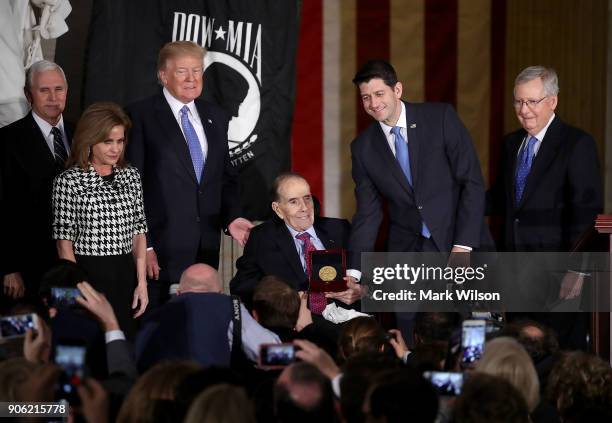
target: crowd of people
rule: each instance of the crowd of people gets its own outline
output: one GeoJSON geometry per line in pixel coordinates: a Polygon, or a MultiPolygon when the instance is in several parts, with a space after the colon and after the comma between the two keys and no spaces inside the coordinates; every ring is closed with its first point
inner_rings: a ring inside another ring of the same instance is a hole
{"type": "MultiPolygon", "coordinates": [[[[446,312],[392,313],[376,316],[361,313],[361,253],[373,251],[385,215],[388,228],[384,252],[447,252],[451,257],[481,250],[567,252],[603,209],[602,186],[595,142],[588,134],[563,122],[555,113],[558,100],[558,78],[553,69],[532,65],[516,76],[513,106],[522,128],[504,139],[499,176],[486,193],[478,158],[469,134],[450,104],[402,102],[403,86],[391,65],[378,59],[365,63],[352,80],[373,123],[350,145],[357,206],[352,221],[323,216],[306,178],[290,171],[276,176],[271,193],[271,218],[256,226],[242,216],[236,169],[230,164],[227,139],[229,113],[202,99],[204,48],[187,41],[167,43],[158,54],[157,69],[161,92],[124,108],[108,101],[90,104],[74,127],[62,119],[69,87],[61,67],[44,59],[27,69],[25,92],[32,110],[23,118],[0,129],[0,176],[3,292],[0,303],[3,316],[24,316],[0,337],[0,402],[67,401],[72,418],[92,422],[274,422],[401,422],[551,422],[612,421],[612,370],[606,362],[588,352],[588,321],[585,314],[474,315],[446,312]],[[309,282],[316,278],[313,253],[320,250],[347,251],[347,269],[343,288],[332,292],[310,289],[309,282]],[[245,247],[227,294],[218,275],[220,237],[224,232],[245,247]],[[486,343],[476,347],[462,344],[464,321],[476,319],[488,328],[486,343]],[[503,216],[502,236],[495,245],[485,220],[485,214],[503,216]],[[462,361],[466,349],[472,359],[462,361]]],[[[558,291],[547,288],[546,300],[578,296],[588,274],[569,268],[558,291]]]]}

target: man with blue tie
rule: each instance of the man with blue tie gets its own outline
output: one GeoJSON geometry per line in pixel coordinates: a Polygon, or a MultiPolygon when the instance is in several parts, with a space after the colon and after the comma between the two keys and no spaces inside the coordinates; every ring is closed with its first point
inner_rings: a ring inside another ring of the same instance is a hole
{"type": "MultiPolygon", "coordinates": [[[[518,120],[522,128],[506,136],[503,143],[498,177],[488,194],[488,207],[490,214],[501,215],[504,223],[502,237],[497,244],[501,251],[533,252],[558,252],[569,251],[582,233],[592,226],[597,215],[603,208],[603,191],[596,145],[592,137],[583,131],[564,123],[555,112],[558,102],[559,87],[557,74],[553,69],[540,66],[529,66],[522,71],[515,79],[513,106],[518,120]]],[[[536,313],[532,317],[553,327],[560,337],[561,346],[568,349],[585,348],[587,324],[585,314],[536,313]]],[[[541,300],[553,301],[562,298],[572,298],[579,295],[585,275],[577,272],[567,272],[559,291],[554,292],[543,282],[541,287],[529,286],[529,292],[531,297],[552,293],[555,297],[541,300]]]]}
{"type": "Polygon", "coordinates": [[[241,216],[241,210],[236,172],[229,160],[227,135],[229,116],[218,106],[198,99],[203,87],[203,61],[205,50],[196,44],[188,41],[169,42],[161,49],[157,59],[158,78],[163,87],[159,94],[127,107],[133,124],[127,145],[127,156],[130,162],[139,169],[142,179],[145,209],[149,231],[147,235],[147,266],[150,306],[159,305],[167,299],[169,286],[178,281],[183,271],[192,264],[200,262],[218,268],[220,237],[222,228],[243,245],[246,241],[252,224],[241,216]]]}
{"type": "MultiPolygon", "coordinates": [[[[360,267],[360,253],[372,251],[383,216],[383,202],[388,204],[389,230],[386,251],[401,252],[466,252],[479,246],[484,222],[484,186],[478,159],[469,134],[450,105],[439,103],[409,103],[401,100],[403,87],[391,65],[383,61],[375,60],[366,63],[356,74],[353,82],[358,88],[365,111],[376,120],[351,143],[352,163],[352,175],[354,180],[357,209],[353,219],[349,246],[352,253],[351,267],[357,271],[360,267]]],[[[359,272],[351,271],[351,275],[360,276],[359,272]]]]}

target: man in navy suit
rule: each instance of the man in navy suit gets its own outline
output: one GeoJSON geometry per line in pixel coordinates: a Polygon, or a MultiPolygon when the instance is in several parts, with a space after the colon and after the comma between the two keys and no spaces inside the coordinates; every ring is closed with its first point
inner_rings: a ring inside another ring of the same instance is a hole
{"type": "MultiPolygon", "coordinates": [[[[581,234],[593,225],[596,217],[603,209],[603,189],[595,140],[588,134],[563,122],[555,112],[558,101],[558,78],[555,70],[541,66],[531,66],[526,68],[516,77],[514,89],[514,107],[517,118],[522,128],[507,135],[503,142],[499,176],[489,192],[489,206],[491,214],[502,215],[504,224],[500,250],[523,252],[557,252],[570,251],[581,234]]],[[[553,303],[560,299],[571,299],[580,295],[585,275],[575,271],[570,271],[565,274],[560,286],[547,280],[523,281],[526,286],[523,303],[532,310],[544,310],[546,303],[553,303]]],[[[589,317],[583,313],[534,313],[530,317],[548,324],[557,332],[562,348],[572,349],[585,348],[589,317]]]]}
{"type": "MultiPolygon", "coordinates": [[[[316,250],[346,248],[350,229],[349,221],[342,219],[315,217],[314,203],[309,184],[301,175],[294,173],[283,173],[276,178],[273,187],[274,199],[272,206],[276,216],[253,229],[245,248],[243,256],[236,262],[237,272],[230,284],[231,293],[239,295],[244,303],[250,306],[255,286],[264,276],[273,275],[283,280],[299,291],[308,289],[307,267],[304,250],[304,242],[297,238],[299,234],[308,233],[310,241],[316,250]]],[[[350,281],[347,291],[328,294],[328,298],[332,298],[347,304],[353,304],[359,299],[360,293],[359,286],[350,281]]]]}
{"type": "Polygon", "coordinates": [[[360,253],[372,251],[383,216],[383,202],[388,203],[389,233],[386,251],[401,252],[421,251],[462,252],[479,247],[484,220],[485,191],[478,159],[469,134],[450,105],[439,103],[408,103],[401,100],[403,87],[391,65],[383,61],[374,60],[367,63],[358,71],[352,82],[358,87],[365,111],[376,120],[351,143],[352,161],[352,175],[354,180],[357,209],[352,222],[350,249],[353,255],[350,265],[355,269],[360,269],[360,253]]]}
{"type": "Polygon", "coordinates": [[[182,272],[192,264],[200,262],[218,268],[220,237],[221,230],[227,230],[232,237],[244,245],[252,225],[248,220],[239,217],[241,213],[236,172],[229,160],[227,137],[229,117],[219,106],[199,100],[203,84],[203,59],[205,51],[195,43],[184,41],[167,43],[160,51],[158,58],[158,78],[164,89],[156,95],[132,105],[127,108],[133,124],[127,147],[128,160],[141,172],[148,229],[147,271],[149,279],[149,291],[150,305],[157,306],[167,299],[169,285],[178,282],[182,272]]]}
{"type": "Polygon", "coordinates": [[[55,176],[64,170],[65,160],[69,154],[72,127],[63,120],[62,114],[65,107],[68,87],[64,72],[57,64],[44,60],[33,64],[26,73],[25,95],[31,106],[31,111],[24,117],[0,129],[0,167],[2,186],[2,212],[1,226],[3,243],[2,266],[4,294],[12,298],[37,294],[41,277],[53,264],[57,257],[55,243],[51,236],[52,211],[51,206],[52,183],[55,176]]]}

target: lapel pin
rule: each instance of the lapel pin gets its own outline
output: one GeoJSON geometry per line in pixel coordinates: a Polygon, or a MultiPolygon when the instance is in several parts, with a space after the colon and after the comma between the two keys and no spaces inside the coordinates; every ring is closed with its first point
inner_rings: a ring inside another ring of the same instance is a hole
{"type": "Polygon", "coordinates": [[[210,119],[208,119],[208,123],[212,124],[212,120],[210,119]]]}
{"type": "Polygon", "coordinates": [[[412,123],[410,126],[411,129],[416,128],[416,123],[412,123]]]}

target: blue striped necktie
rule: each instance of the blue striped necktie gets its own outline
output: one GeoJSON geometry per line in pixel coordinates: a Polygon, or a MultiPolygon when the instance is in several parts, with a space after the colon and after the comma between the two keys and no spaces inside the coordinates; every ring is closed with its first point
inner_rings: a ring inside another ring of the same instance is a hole
{"type": "MultiPolygon", "coordinates": [[[[411,187],[413,184],[411,172],[409,151],[407,142],[401,133],[401,127],[396,126],[391,129],[391,132],[395,137],[394,145],[395,143],[396,158],[411,187]]],[[[431,238],[431,233],[423,220],[421,233],[424,238],[431,238]]]]}
{"type": "Polygon", "coordinates": [[[534,156],[534,148],[537,138],[531,136],[526,144],[523,148],[519,157],[516,175],[515,199],[517,206],[520,202],[525,188],[527,178],[531,168],[534,156]]]}
{"type": "Polygon", "coordinates": [[[185,137],[187,141],[191,158],[198,183],[201,181],[202,172],[204,167],[204,157],[199,139],[195,130],[188,117],[189,111],[188,107],[185,104],[180,111],[180,116],[181,124],[185,137]]]}

